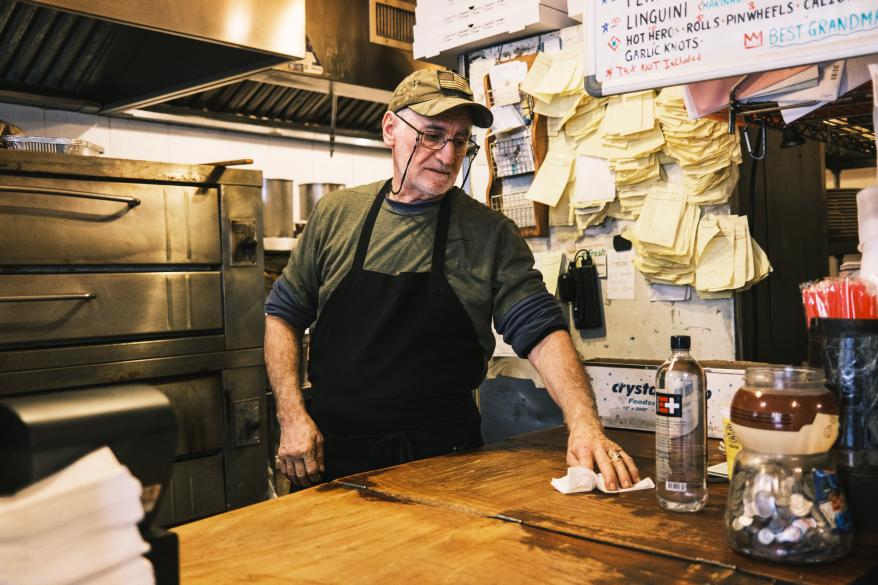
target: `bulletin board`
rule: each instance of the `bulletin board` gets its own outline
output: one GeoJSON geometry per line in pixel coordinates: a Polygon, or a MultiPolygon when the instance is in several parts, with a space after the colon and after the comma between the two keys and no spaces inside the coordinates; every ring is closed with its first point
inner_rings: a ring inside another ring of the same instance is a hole
{"type": "Polygon", "coordinates": [[[603,96],[789,67],[878,52],[878,0],[661,0],[585,0],[583,31],[586,49],[586,89],[592,96],[603,96]]]}

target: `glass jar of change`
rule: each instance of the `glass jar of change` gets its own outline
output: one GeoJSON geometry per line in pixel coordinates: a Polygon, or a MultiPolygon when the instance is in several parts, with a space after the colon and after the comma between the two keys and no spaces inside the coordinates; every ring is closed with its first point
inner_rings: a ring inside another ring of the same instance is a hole
{"type": "Polygon", "coordinates": [[[743,448],[736,456],[725,514],[728,540],[732,549],[749,556],[775,561],[802,563],[828,562],[842,557],[850,551],[852,537],[850,517],[838,479],[828,453],[838,434],[838,405],[833,394],[824,386],[823,372],[817,369],[769,366],[748,368],[743,385],[735,394],[731,406],[731,424],[743,448]]]}

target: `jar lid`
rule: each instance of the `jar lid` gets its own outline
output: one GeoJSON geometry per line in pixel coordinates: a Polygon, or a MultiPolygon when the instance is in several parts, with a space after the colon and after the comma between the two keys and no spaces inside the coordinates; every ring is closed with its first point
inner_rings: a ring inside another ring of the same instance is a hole
{"type": "Polygon", "coordinates": [[[824,392],[825,376],[822,370],[808,367],[776,366],[768,366],[747,367],[744,378],[745,385],[765,391],[794,389],[798,392],[815,392],[820,393],[824,392]]]}

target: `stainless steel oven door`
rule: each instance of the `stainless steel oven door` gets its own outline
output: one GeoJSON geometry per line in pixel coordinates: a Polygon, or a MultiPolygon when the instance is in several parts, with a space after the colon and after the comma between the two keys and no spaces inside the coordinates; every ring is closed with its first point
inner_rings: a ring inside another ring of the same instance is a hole
{"type": "Polygon", "coordinates": [[[103,339],[151,335],[190,334],[223,329],[222,284],[219,272],[140,272],[136,273],[88,273],[5,275],[0,278],[0,347],[28,343],[61,344],[76,340],[103,339]]]}
{"type": "Polygon", "coordinates": [[[220,212],[218,189],[168,185],[158,185],[103,181],[99,182],[70,179],[30,178],[7,176],[0,187],[0,265],[177,264],[218,265],[222,263],[219,216],[220,212]]]}

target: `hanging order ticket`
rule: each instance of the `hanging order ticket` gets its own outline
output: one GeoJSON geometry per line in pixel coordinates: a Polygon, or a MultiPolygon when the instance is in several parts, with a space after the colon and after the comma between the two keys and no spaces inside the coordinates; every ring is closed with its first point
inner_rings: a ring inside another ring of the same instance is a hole
{"type": "Polygon", "coordinates": [[[586,90],[595,97],[757,72],[878,52],[878,0],[585,0],[586,90]]]}

